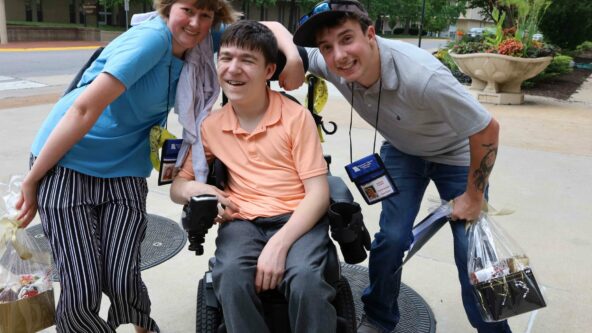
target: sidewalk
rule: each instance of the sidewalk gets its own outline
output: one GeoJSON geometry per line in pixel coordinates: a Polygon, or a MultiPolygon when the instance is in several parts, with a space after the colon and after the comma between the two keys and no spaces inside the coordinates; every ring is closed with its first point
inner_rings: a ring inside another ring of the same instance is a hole
{"type": "MultiPolygon", "coordinates": [[[[516,106],[484,105],[501,123],[501,139],[497,162],[491,177],[490,197],[493,207],[513,209],[514,214],[495,218],[521,246],[531,259],[537,279],[543,285],[548,307],[535,314],[527,314],[510,319],[514,333],[569,333],[589,331],[592,326],[589,280],[592,276],[592,264],[587,256],[592,250],[592,212],[589,207],[592,197],[589,187],[592,170],[592,86],[590,79],[569,102],[540,97],[527,96],[525,105],[516,106]]],[[[164,333],[184,333],[195,332],[197,282],[207,268],[207,259],[213,255],[215,234],[214,229],[206,236],[205,255],[198,257],[186,250],[164,263],[141,273],[151,295],[153,315],[164,333]]],[[[435,312],[438,333],[454,333],[473,332],[463,311],[452,250],[452,236],[444,227],[405,267],[402,280],[421,295],[435,312]]],[[[0,99],[0,142],[4,143],[0,149],[0,178],[5,179],[11,174],[27,171],[29,144],[51,106],[47,101],[33,106],[1,107],[6,100],[0,99]]],[[[343,166],[349,162],[348,144],[349,104],[331,87],[329,100],[322,114],[326,121],[335,121],[339,127],[335,135],[325,137],[324,150],[333,156],[332,173],[347,180],[343,166]]],[[[179,222],[182,208],[169,200],[167,185],[159,188],[154,174],[149,180],[148,211],[179,222]]],[[[352,134],[354,158],[367,155],[372,146],[373,129],[354,114],[352,134]]],[[[372,234],[378,230],[379,205],[367,206],[352,185],[352,192],[362,207],[366,223],[372,234]]],[[[430,185],[417,220],[425,216],[433,198],[437,198],[437,191],[430,185]]],[[[170,113],[169,128],[175,134],[181,133],[175,114],[170,113]]],[[[300,100],[304,100],[305,90],[304,86],[292,94],[300,100]]],[[[105,317],[109,300],[104,296],[101,313],[105,317]]],[[[130,324],[119,328],[116,332],[134,332],[130,324]]],[[[56,83],[57,88],[67,84],[69,79],[56,83]]],[[[56,332],[53,327],[43,332],[56,332]]]]}

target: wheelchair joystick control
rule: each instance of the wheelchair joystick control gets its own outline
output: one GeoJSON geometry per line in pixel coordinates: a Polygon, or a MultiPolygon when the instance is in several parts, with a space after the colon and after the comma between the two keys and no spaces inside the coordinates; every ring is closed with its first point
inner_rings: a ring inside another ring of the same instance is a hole
{"type": "Polygon", "coordinates": [[[205,236],[214,223],[214,220],[218,213],[218,209],[217,207],[218,201],[216,195],[201,195],[197,196],[193,196],[189,202],[189,203],[184,206],[181,220],[183,228],[188,234],[189,245],[188,249],[195,252],[197,256],[204,254],[203,244],[205,241],[205,236]]]}

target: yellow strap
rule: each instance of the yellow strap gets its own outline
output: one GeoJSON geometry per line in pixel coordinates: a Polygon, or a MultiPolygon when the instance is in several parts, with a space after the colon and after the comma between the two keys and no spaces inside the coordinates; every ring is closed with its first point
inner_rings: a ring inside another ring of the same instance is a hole
{"type": "Polygon", "coordinates": [[[153,166],[155,170],[160,171],[160,164],[159,151],[163,146],[165,141],[169,139],[176,139],[176,137],[165,128],[157,125],[152,127],[150,131],[149,137],[150,147],[150,159],[153,166]]]}
{"type": "Polygon", "coordinates": [[[29,260],[32,256],[31,252],[26,249],[17,239],[17,232],[20,226],[20,222],[16,220],[10,219],[3,217],[0,221],[0,226],[2,226],[4,230],[0,236],[0,248],[4,248],[10,243],[11,243],[19,255],[22,260],[29,260]]]}
{"type": "MultiPolygon", "coordinates": [[[[316,83],[314,89],[314,98],[313,113],[317,114],[321,113],[328,99],[328,90],[327,86],[326,81],[322,79],[317,77],[316,83]]],[[[317,127],[318,133],[322,143],[324,142],[324,138],[322,130],[319,124],[317,127]]],[[[304,81],[308,83],[310,77],[314,75],[308,73],[304,81]]],[[[308,95],[305,101],[305,107],[308,107],[308,95]]]]}

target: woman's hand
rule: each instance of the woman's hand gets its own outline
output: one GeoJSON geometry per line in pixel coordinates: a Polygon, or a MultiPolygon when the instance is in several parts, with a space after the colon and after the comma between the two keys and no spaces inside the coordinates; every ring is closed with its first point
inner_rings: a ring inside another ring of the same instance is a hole
{"type": "Polygon", "coordinates": [[[19,214],[17,216],[17,220],[21,223],[19,227],[22,228],[26,228],[36,215],[37,211],[37,194],[38,182],[29,180],[29,177],[26,177],[21,186],[21,195],[15,206],[19,210],[19,214]]]}

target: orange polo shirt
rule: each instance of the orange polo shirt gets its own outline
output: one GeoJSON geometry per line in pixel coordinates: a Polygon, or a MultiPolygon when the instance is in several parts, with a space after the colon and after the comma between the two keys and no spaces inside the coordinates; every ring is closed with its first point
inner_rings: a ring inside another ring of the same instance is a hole
{"type": "MultiPolygon", "coordinates": [[[[240,207],[240,213],[233,217],[249,220],[259,217],[274,216],[294,211],[305,195],[303,180],[308,178],[327,174],[327,168],[314,120],[307,109],[276,92],[268,89],[269,106],[256,129],[249,133],[241,128],[238,119],[229,103],[205,119],[201,127],[202,140],[208,161],[216,157],[227,166],[229,178],[227,188],[231,200],[240,207]]],[[[186,179],[193,180],[194,176],[191,157],[187,157],[178,175],[186,179]]]]}

